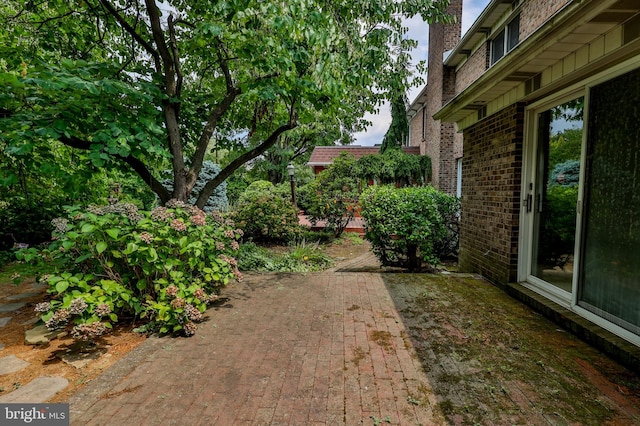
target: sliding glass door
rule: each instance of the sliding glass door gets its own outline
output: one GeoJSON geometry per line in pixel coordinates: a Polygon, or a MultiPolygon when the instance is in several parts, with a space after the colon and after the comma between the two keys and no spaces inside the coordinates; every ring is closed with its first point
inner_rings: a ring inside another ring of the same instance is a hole
{"type": "Polygon", "coordinates": [[[596,80],[590,85],[586,83],[581,96],[568,96],[556,102],[549,102],[529,111],[528,119],[531,126],[525,151],[524,186],[520,267],[520,279],[530,288],[633,341],[640,337],[640,70],[636,69],[613,78],[596,80]]]}
{"type": "Polygon", "coordinates": [[[537,146],[535,152],[535,164],[527,207],[533,216],[533,233],[529,275],[553,287],[569,301],[572,290],[574,271],[577,213],[576,208],[578,197],[580,174],[580,163],[583,134],[583,120],[584,98],[580,97],[563,103],[537,113],[537,146]]]}

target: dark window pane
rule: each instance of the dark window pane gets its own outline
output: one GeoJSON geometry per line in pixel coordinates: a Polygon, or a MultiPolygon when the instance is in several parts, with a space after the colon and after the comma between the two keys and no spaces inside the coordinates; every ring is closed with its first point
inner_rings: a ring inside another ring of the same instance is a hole
{"type": "Polygon", "coordinates": [[[491,64],[493,64],[501,58],[505,53],[504,49],[505,43],[505,30],[503,30],[491,41],[491,64]]]}
{"type": "Polygon", "coordinates": [[[519,39],[519,25],[520,17],[518,16],[510,22],[507,27],[508,38],[507,43],[507,51],[509,51],[515,47],[518,43],[519,39]]]}

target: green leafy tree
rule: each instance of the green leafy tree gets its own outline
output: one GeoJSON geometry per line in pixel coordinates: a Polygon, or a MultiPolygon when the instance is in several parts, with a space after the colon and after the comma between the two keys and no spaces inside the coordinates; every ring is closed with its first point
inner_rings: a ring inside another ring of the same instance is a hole
{"type": "Polygon", "coordinates": [[[356,171],[357,176],[367,181],[374,180],[379,183],[386,184],[396,184],[400,186],[407,186],[416,183],[420,184],[428,182],[431,174],[431,159],[427,156],[419,156],[405,153],[402,149],[389,149],[382,154],[373,154],[364,156],[357,160],[356,171]]]}
{"type": "MultiPolygon", "coordinates": [[[[408,137],[409,122],[406,114],[408,104],[408,100],[405,92],[407,85],[405,81],[401,80],[397,80],[392,82],[390,89],[391,109],[391,123],[383,139],[379,152],[384,154],[388,149],[399,149],[404,143],[408,137]]],[[[395,63],[396,72],[405,78],[410,75],[409,64],[410,57],[406,51],[400,51],[397,59],[395,63]]]]}
{"type": "Polygon", "coordinates": [[[0,81],[4,89],[0,97],[0,138],[4,149],[28,159],[37,151],[46,159],[53,141],[86,153],[85,162],[96,168],[124,167],[133,170],[165,203],[172,198],[187,202],[192,193],[214,138],[216,147],[235,151],[239,154],[198,192],[195,205],[203,207],[213,190],[244,164],[262,155],[292,129],[315,122],[320,115],[340,118],[333,125],[348,132],[361,128],[363,113],[375,110],[394,82],[406,80],[393,66],[395,49],[408,50],[417,44],[405,38],[404,18],[420,15],[427,22],[449,20],[444,12],[448,0],[424,2],[360,1],[338,3],[313,0],[294,0],[285,2],[242,0],[215,2],[200,0],[76,0],[23,1],[9,0],[0,5],[0,81]],[[157,173],[169,165],[172,171],[173,191],[166,189],[157,173]]]}
{"type": "Polygon", "coordinates": [[[552,136],[549,142],[549,170],[553,170],[558,165],[571,160],[578,161],[580,160],[580,156],[582,141],[583,130],[581,129],[567,129],[562,132],[552,136]]]}

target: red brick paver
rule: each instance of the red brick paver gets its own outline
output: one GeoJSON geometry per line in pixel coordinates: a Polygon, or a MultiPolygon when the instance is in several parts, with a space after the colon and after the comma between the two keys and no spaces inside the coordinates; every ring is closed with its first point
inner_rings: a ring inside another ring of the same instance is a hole
{"type": "Polygon", "coordinates": [[[208,311],[210,318],[192,338],[153,338],[120,362],[110,377],[102,377],[71,399],[72,424],[177,424],[229,425],[240,424],[300,425],[321,424],[340,425],[371,424],[388,419],[394,424],[440,423],[438,415],[434,416],[435,406],[423,405],[418,407],[407,402],[414,388],[430,389],[429,381],[411,347],[404,340],[401,319],[379,274],[327,272],[323,274],[294,275],[288,274],[249,275],[242,284],[234,284],[225,290],[226,303],[208,311]]]}
{"type": "Polygon", "coordinates": [[[640,395],[636,376],[555,326],[487,282],[465,274],[443,275],[383,273],[375,258],[369,252],[321,274],[248,274],[243,283],[230,285],[222,294],[227,300],[208,311],[209,318],[192,338],[150,338],[70,399],[72,425],[356,425],[528,424],[640,425],[640,395]]]}

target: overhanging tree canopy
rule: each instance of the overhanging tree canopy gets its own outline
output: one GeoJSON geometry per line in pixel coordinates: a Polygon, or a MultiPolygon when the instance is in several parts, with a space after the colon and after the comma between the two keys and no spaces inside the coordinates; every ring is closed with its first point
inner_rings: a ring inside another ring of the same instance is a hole
{"type": "Polygon", "coordinates": [[[375,110],[394,82],[406,80],[393,69],[393,47],[410,48],[416,43],[404,38],[403,18],[419,15],[426,21],[449,19],[443,14],[448,0],[398,2],[394,0],[337,2],[313,0],[266,1],[252,0],[207,1],[203,0],[170,0],[160,3],[153,0],[9,0],[0,5],[0,82],[5,89],[0,95],[0,141],[5,155],[27,157],[37,151],[45,153],[53,140],[89,153],[87,158],[95,167],[127,166],[137,172],[164,203],[170,199],[188,200],[213,139],[217,146],[243,151],[198,193],[196,204],[203,207],[210,193],[238,167],[268,150],[285,133],[302,124],[312,123],[320,113],[338,118],[333,125],[345,132],[360,128],[364,112],[375,110]],[[173,193],[162,186],[156,173],[168,161],[173,171],[173,193]]]}

